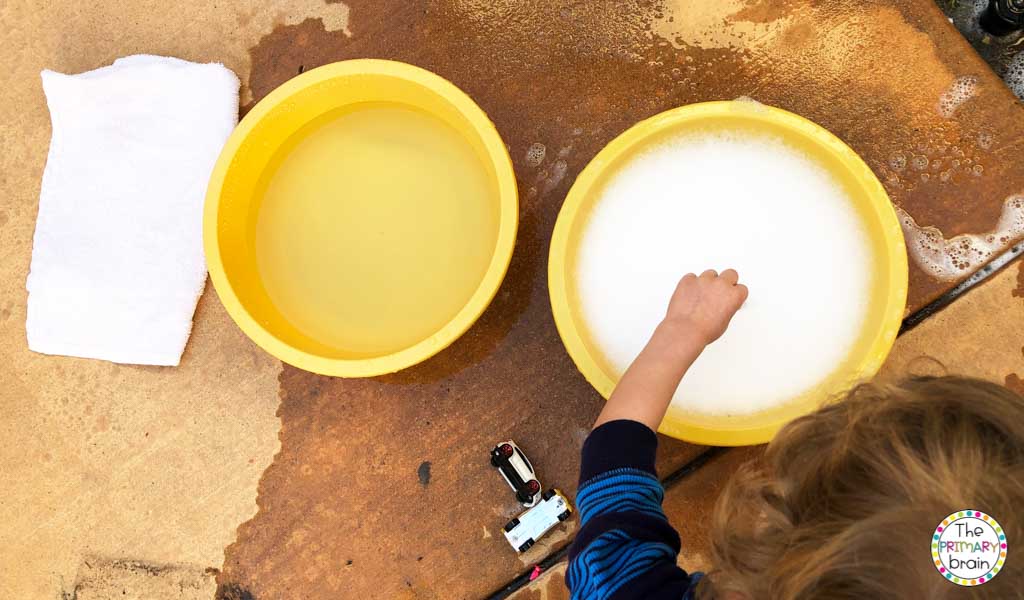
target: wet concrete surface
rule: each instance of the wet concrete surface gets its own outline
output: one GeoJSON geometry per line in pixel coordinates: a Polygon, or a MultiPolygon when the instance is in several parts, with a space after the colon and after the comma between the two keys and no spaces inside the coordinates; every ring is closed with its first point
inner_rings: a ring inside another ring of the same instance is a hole
{"type": "MultiPolygon", "coordinates": [[[[459,364],[457,348],[399,376],[370,380],[346,380],[318,377],[287,366],[281,376],[281,450],[259,483],[259,514],[239,529],[237,542],[227,548],[220,583],[242,586],[258,598],[284,598],[301,589],[303,597],[410,597],[480,597],[569,540],[574,524],[562,528],[520,559],[502,537],[501,527],[523,509],[489,461],[489,450],[497,441],[513,438],[530,457],[542,483],[575,494],[579,448],[602,403],[564,356],[544,351],[559,344],[552,328],[514,328],[477,364],[459,364]],[[428,479],[423,464],[430,463],[428,479]]],[[[665,439],[661,468],[666,472],[695,453],[697,448],[665,439]]],[[[488,331],[488,316],[479,330],[488,331]]]]}
{"type": "MultiPolygon", "coordinates": [[[[1024,174],[1006,157],[1024,141],[1024,113],[1016,100],[930,2],[909,0],[844,4],[808,1],[716,3],[697,21],[684,19],[688,2],[573,3],[452,0],[432,2],[350,1],[348,34],[327,30],[318,18],[279,27],[252,48],[249,84],[254,101],[297,74],[333,61],[361,57],[391,58],[429,68],[459,85],[488,112],[511,151],[520,190],[520,232],[509,273],[492,306],[466,335],[432,360],[395,375],[360,381],[324,378],[287,367],[281,375],[281,451],[260,482],[258,515],[239,529],[238,540],[227,549],[220,589],[243,590],[257,598],[353,597],[466,598],[487,595],[544,555],[516,556],[501,537],[500,526],[520,509],[488,462],[485,453],[496,440],[512,437],[531,455],[543,483],[574,493],[578,450],[602,401],[576,371],[556,335],[547,298],[545,267],[549,236],[562,201],[576,174],[602,146],[638,120],[685,103],[747,96],[803,114],[832,130],[857,150],[884,182],[894,201],[923,225],[938,227],[946,237],[990,230],[999,217],[1004,198],[1024,189],[1024,174]],[[976,95],[943,116],[938,101],[962,75],[976,77],[976,95]],[[424,485],[421,468],[430,462],[429,484],[424,485]]],[[[936,280],[912,264],[909,309],[914,311],[957,283],[936,280]]],[[[662,473],[678,468],[700,449],[666,439],[661,456],[662,473]]],[[[571,526],[557,532],[546,551],[557,549],[571,538],[571,526]]],[[[709,506],[712,491],[698,487],[687,492],[709,506]]],[[[711,469],[700,476],[718,483],[727,475],[711,469]]]]}

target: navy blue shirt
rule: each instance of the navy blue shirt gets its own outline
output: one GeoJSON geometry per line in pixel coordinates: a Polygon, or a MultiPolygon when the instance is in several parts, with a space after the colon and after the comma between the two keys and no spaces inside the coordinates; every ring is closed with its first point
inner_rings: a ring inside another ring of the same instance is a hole
{"type": "Polygon", "coordinates": [[[569,550],[569,564],[566,580],[573,599],[599,600],[650,599],[691,600],[701,573],[690,575],[675,563],[680,547],[680,538],[662,510],[664,490],[657,477],[655,467],[657,436],[651,429],[636,421],[618,420],[606,423],[592,431],[583,445],[579,488],[576,497],[582,527],[569,550]]]}

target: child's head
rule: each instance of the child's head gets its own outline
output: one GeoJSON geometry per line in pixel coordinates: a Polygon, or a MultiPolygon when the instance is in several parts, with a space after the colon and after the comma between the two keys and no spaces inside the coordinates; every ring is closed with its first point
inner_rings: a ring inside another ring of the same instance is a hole
{"type": "Polygon", "coordinates": [[[745,468],[730,482],[716,506],[712,533],[714,566],[701,597],[769,599],[838,598],[1024,598],[1024,555],[1015,557],[1011,546],[1004,569],[990,583],[965,589],[943,579],[933,564],[930,545],[935,528],[951,512],[970,508],[985,511],[1000,522],[1011,545],[1024,543],[1024,399],[1001,386],[973,379],[947,377],[914,379],[899,385],[873,385],[856,388],[844,401],[832,404],[785,427],[769,445],[761,469],[745,468]]]}

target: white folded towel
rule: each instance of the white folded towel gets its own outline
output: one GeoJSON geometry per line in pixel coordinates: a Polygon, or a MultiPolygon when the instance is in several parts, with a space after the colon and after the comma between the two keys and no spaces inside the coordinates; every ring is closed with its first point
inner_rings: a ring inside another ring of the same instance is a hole
{"type": "Polygon", "coordinates": [[[202,242],[202,208],[210,174],[223,144],[237,122],[239,79],[221,64],[198,64],[172,58],[140,55],[119,59],[110,66],[73,76],[43,70],[42,81],[52,120],[52,138],[42,182],[30,273],[26,328],[29,348],[36,352],[101,359],[129,364],[178,365],[190,333],[192,317],[207,276],[202,242]]]}

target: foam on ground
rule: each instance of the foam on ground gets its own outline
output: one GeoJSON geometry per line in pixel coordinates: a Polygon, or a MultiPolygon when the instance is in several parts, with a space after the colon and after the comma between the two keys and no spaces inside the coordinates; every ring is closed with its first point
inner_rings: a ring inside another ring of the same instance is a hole
{"type": "Polygon", "coordinates": [[[532,144],[528,149],[526,155],[526,162],[529,167],[537,167],[543,162],[546,155],[546,146],[538,142],[532,144]]]}
{"type": "Polygon", "coordinates": [[[945,118],[951,118],[961,106],[976,95],[978,83],[977,77],[973,76],[960,76],[950,86],[940,97],[938,105],[938,113],[945,118]]]}
{"type": "Polygon", "coordinates": [[[818,164],[780,139],[735,133],[678,137],[634,157],[611,177],[582,231],[576,277],[583,318],[601,352],[619,375],[629,366],[663,317],[675,284],[684,273],[735,267],[751,293],[726,334],[699,358],[676,391],[672,404],[687,410],[710,414],[747,414],[770,408],[814,387],[833,372],[855,342],[864,318],[871,279],[869,241],[844,189],[818,164]]]}
{"type": "Polygon", "coordinates": [[[1007,84],[1017,97],[1024,100],[1024,51],[1018,52],[1007,66],[1004,78],[1007,84]]]}
{"type": "Polygon", "coordinates": [[[939,229],[930,226],[920,227],[909,214],[897,207],[909,254],[922,269],[937,279],[945,281],[951,281],[968,275],[1003,251],[1015,240],[1024,235],[1024,195],[1013,195],[1006,199],[999,221],[992,232],[981,234],[962,234],[947,240],[939,229]]]}

